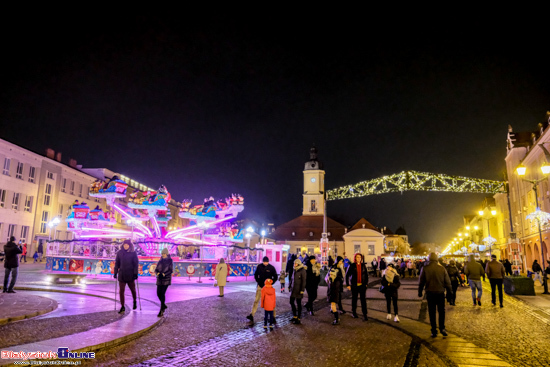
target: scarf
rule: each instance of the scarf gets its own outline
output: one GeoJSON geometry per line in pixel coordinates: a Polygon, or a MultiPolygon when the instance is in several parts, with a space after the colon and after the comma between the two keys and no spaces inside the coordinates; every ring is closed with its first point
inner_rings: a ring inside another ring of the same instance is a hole
{"type": "Polygon", "coordinates": [[[385,270],[384,275],[388,283],[393,283],[394,276],[397,275],[397,271],[394,269],[390,267],[385,270]]]}
{"type": "Polygon", "coordinates": [[[301,263],[300,263],[296,266],[294,266],[294,270],[295,272],[301,269],[302,268],[304,268],[304,265],[301,263]]]}
{"type": "Polygon", "coordinates": [[[321,265],[319,263],[315,263],[317,264],[312,265],[312,270],[315,276],[319,276],[320,274],[321,269],[321,265]]]}
{"type": "Polygon", "coordinates": [[[357,280],[357,284],[360,285],[362,284],[362,268],[361,263],[356,263],[357,269],[357,276],[358,274],[357,280]]]}

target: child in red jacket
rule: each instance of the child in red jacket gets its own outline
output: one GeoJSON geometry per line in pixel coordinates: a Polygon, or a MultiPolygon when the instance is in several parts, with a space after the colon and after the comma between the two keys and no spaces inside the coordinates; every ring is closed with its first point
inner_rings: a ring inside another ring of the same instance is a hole
{"type": "Polygon", "coordinates": [[[267,329],[267,324],[269,319],[269,326],[272,330],[274,322],[274,311],[276,304],[276,292],[272,285],[273,282],[272,279],[267,279],[264,286],[261,291],[261,307],[265,309],[264,325],[264,329],[267,329]]]}

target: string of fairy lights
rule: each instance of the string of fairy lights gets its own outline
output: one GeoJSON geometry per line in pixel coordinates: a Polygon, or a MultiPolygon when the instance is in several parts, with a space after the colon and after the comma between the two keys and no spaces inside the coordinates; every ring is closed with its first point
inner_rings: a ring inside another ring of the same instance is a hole
{"type": "Polygon", "coordinates": [[[410,170],[357,183],[356,184],[344,186],[333,189],[327,190],[327,201],[351,198],[395,192],[414,191],[425,191],[467,193],[479,193],[494,194],[505,191],[505,182],[483,179],[472,178],[414,171],[410,170]]]}

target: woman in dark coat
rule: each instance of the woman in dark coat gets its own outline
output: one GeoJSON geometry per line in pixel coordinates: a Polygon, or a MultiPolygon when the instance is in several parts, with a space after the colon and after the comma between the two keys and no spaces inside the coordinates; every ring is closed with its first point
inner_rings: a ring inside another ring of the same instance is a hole
{"type": "Polygon", "coordinates": [[[341,302],[341,290],[343,287],[343,283],[345,274],[344,267],[344,262],[342,257],[338,255],[336,262],[327,275],[328,281],[328,292],[327,296],[328,300],[331,304],[331,312],[333,313],[334,317],[333,325],[339,325],[339,316],[337,307],[341,302]]]}
{"type": "Polygon", "coordinates": [[[319,264],[314,256],[310,256],[308,261],[306,265],[306,275],[307,273],[306,282],[306,288],[308,296],[308,301],[306,304],[306,309],[312,317],[314,316],[313,307],[313,302],[317,299],[317,294],[318,286],[320,282],[320,277],[321,265],[319,264]]]}
{"type": "Polygon", "coordinates": [[[173,269],[173,262],[170,256],[167,248],[164,248],[161,253],[161,257],[159,260],[155,269],[155,272],[157,279],[156,283],[157,287],[157,295],[161,303],[161,308],[159,312],[158,317],[163,317],[164,312],[167,307],[165,303],[165,296],[168,286],[171,285],[171,280],[173,269]]]}
{"type": "Polygon", "coordinates": [[[119,289],[121,308],[119,313],[125,312],[125,298],[124,294],[126,283],[131,291],[133,299],[133,309],[137,308],[135,280],[137,280],[138,274],[138,267],[139,261],[132,242],[126,239],[123,243],[122,248],[117,252],[114,271],[114,278],[118,279],[120,291],[119,289]]]}
{"type": "Polygon", "coordinates": [[[291,279],[293,274],[294,264],[295,259],[297,259],[297,258],[296,254],[291,254],[287,261],[286,270],[287,275],[288,273],[289,285],[289,292],[291,291],[290,284],[291,279]]]}

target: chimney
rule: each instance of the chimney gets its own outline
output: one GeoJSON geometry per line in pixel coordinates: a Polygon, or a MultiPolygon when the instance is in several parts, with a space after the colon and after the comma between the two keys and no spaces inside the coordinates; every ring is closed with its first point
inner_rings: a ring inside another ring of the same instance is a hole
{"type": "Polygon", "coordinates": [[[56,157],[55,159],[59,162],[61,162],[62,153],[61,152],[57,152],[56,157]]]}
{"type": "Polygon", "coordinates": [[[76,168],[77,164],[77,161],[76,160],[71,158],[69,161],[69,166],[75,168],[76,168]]]}
{"type": "Polygon", "coordinates": [[[46,151],[46,156],[51,159],[54,159],[55,155],[55,151],[53,149],[47,148],[46,151]]]}

